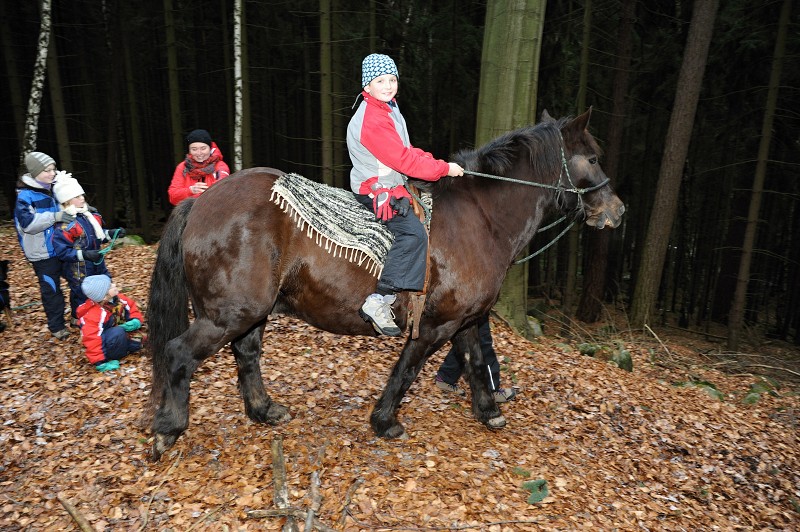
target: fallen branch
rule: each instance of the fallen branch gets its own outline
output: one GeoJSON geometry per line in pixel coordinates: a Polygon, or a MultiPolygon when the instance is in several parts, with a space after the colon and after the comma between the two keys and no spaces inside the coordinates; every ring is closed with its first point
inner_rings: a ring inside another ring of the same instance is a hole
{"type": "Polygon", "coordinates": [[[661,340],[658,336],[649,326],[650,325],[645,324],[644,327],[649,331],[662,347],[666,352],[668,356],[672,357],[673,355],[672,354],[667,347],[661,340]]]}
{"type": "Polygon", "coordinates": [[[339,524],[342,528],[346,519],[349,514],[349,504],[350,504],[352,495],[359,486],[364,483],[364,478],[357,478],[351,485],[348,489],[343,506],[341,516],[339,522],[339,524]]]}
{"type": "Polygon", "coordinates": [[[57,494],[57,498],[62,505],[67,511],[79,527],[82,532],[97,532],[88,521],[66,497],[60,493],[57,494]]]}
{"type": "Polygon", "coordinates": [[[308,510],[305,522],[304,532],[311,532],[315,514],[319,509],[321,505],[320,482],[319,475],[315,470],[311,476],[310,497],[311,495],[311,506],[308,510]]]}
{"type": "MultiPolygon", "coordinates": [[[[305,519],[307,515],[307,511],[300,508],[291,507],[280,509],[268,509],[250,510],[245,513],[248,519],[258,519],[280,517],[287,517],[299,520],[305,519]]],[[[336,530],[327,526],[315,517],[312,520],[313,528],[322,532],[336,532],[336,530]]]]}
{"type": "Polygon", "coordinates": [[[179,451],[177,458],[173,464],[165,474],[163,478],[153,491],[153,492],[146,506],[141,527],[139,528],[139,532],[142,532],[145,528],[148,522],[149,518],[149,513],[150,507],[153,501],[155,496],[158,491],[169,478],[172,473],[177,466],[182,456],[182,452],[179,451]]]}
{"type": "MultiPolygon", "coordinates": [[[[282,445],[282,436],[278,435],[273,439],[271,447],[273,470],[273,475],[274,491],[273,500],[278,509],[286,509],[289,507],[288,498],[288,488],[286,484],[286,473],[282,445]]],[[[294,532],[299,530],[293,516],[287,514],[287,520],[283,528],[284,531],[290,531],[294,532]]]]}
{"type": "Polygon", "coordinates": [[[771,366],[767,365],[759,364],[743,364],[747,367],[757,367],[770,369],[782,371],[793,374],[794,375],[800,377],[800,373],[794,371],[787,368],[771,366]]]}

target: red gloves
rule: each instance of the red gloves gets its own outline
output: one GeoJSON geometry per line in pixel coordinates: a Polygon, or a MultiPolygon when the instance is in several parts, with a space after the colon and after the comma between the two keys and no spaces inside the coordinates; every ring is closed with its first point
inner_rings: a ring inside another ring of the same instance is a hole
{"type": "Polygon", "coordinates": [[[411,196],[404,186],[400,185],[391,188],[385,188],[378,180],[376,176],[367,180],[360,186],[359,193],[367,195],[373,198],[373,210],[377,218],[385,222],[393,218],[395,214],[392,198],[399,200],[407,197],[410,203],[411,196]]]}

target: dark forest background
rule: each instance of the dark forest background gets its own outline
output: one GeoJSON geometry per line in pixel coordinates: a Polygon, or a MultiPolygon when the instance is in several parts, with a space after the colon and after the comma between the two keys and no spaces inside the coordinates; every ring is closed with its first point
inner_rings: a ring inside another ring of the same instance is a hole
{"type": "MultiPolygon", "coordinates": [[[[183,156],[174,148],[191,128],[209,129],[233,171],[233,1],[143,0],[139,2],[74,0],[54,3],[51,54],[36,147],[54,157],[60,168],[74,173],[110,226],[122,225],[154,242],[170,209],[166,191],[175,166],[183,156]],[[177,131],[171,126],[165,11],[170,8],[175,20],[181,123],[177,131]],[[135,197],[144,182],[146,207],[135,197]],[[59,115],[66,118],[59,132],[59,115]]],[[[729,0],[719,6],[658,299],[660,320],[709,330],[713,323],[725,323],[734,293],[766,102],[781,1],[729,0]]],[[[468,0],[423,0],[365,1],[333,0],[331,33],[334,98],[334,178],[344,184],[350,171],[343,131],[360,88],[360,59],[374,51],[392,55],[400,70],[399,101],[415,144],[442,158],[473,143],[487,2],[468,0]]],[[[322,150],[320,96],[320,1],[245,1],[249,104],[245,166],[270,166],[320,180],[322,150]]],[[[623,227],[613,232],[605,302],[623,309],[631,293],[655,191],[692,9],[691,0],[635,2],[625,125],[614,186],[628,208],[623,227]]],[[[746,323],[755,333],[800,344],[800,212],[800,119],[800,20],[800,11],[793,5],[748,291],[746,323]]],[[[11,219],[40,21],[37,2],[1,2],[0,7],[4,79],[0,84],[0,168],[4,175],[1,217],[11,219]]],[[[536,107],[557,117],[582,113],[577,107],[585,3],[565,0],[547,1],[536,107]]],[[[622,0],[592,1],[587,103],[593,107],[591,130],[603,147],[609,129],[622,0]]],[[[530,265],[530,297],[558,298],[564,279],[565,243],[530,265]]]]}

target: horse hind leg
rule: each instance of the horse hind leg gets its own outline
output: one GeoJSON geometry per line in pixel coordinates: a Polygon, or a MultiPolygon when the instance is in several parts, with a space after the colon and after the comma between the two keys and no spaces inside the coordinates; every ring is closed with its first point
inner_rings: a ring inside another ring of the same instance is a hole
{"type": "Polygon", "coordinates": [[[152,459],[157,462],[165,451],[171,447],[188,426],[189,416],[189,397],[191,377],[202,361],[217,352],[225,343],[224,330],[206,318],[199,318],[181,335],[171,340],[165,345],[164,356],[170,361],[169,373],[166,379],[162,397],[153,419],[152,430],[154,437],[152,459]]]}
{"type": "Polygon", "coordinates": [[[272,400],[265,389],[259,363],[262,351],[261,344],[265,323],[261,323],[240,338],[231,343],[231,347],[237,363],[239,385],[244,403],[246,415],[255,422],[276,425],[290,420],[291,416],[286,407],[272,400]]]}

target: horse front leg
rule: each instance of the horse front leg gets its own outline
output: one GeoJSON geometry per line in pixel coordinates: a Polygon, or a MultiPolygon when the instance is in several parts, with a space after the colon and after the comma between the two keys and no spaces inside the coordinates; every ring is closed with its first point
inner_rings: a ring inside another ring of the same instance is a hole
{"type": "Polygon", "coordinates": [[[477,420],[489,428],[496,429],[504,427],[506,422],[489,388],[489,369],[485,363],[479,340],[478,325],[473,326],[459,333],[453,338],[453,342],[459,352],[468,353],[469,357],[465,368],[467,373],[471,391],[471,403],[473,414],[477,420]]]}
{"type": "Polygon", "coordinates": [[[223,344],[224,329],[216,326],[209,320],[200,317],[183,334],[169,341],[165,347],[165,357],[171,361],[161,400],[152,422],[152,432],[154,436],[152,459],[157,462],[165,451],[171,447],[188,426],[189,414],[189,397],[191,377],[202,361],[218,351],[223,344]]]}
{"type": "Polygon", "coordinates": [[[397,420],[397,412],[402,399],[407,391],[418,375],[427,359],[440,345],[433,346],[426,342],[421,342],[422,334],[418,340],[413,340],[409,337],[402,351],[399,359],[393,368],[386,385],[371,414],[370,423],[375,433],[380,437],[391,439],[405,437],[405,430],[402,424],[397,420]]]}
{"type": "Polygon", "coordinates": [[[242,395],[247,416],[255,422],[275,425],[292,419],[286,407],[273,401],[265,389],[259,363],[262,352],[261,339],[262,341],[265,321],[252,329],[242,337],[232,342],[231,347],[237,363],[239,387],[242,395]]]}

